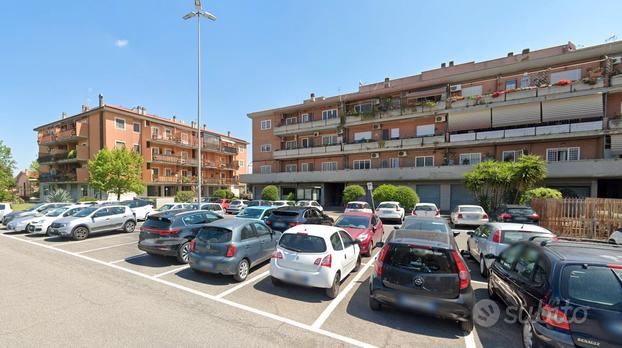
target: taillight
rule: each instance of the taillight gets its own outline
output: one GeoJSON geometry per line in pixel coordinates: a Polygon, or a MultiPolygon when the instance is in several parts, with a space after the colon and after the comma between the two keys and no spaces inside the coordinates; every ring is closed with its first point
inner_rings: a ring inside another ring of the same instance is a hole
{"type": "Polygon", "coordinates": [[[484,213],[482,216],[482,219],[488,219],[488,215],[484,213]]]}
{"type": "Polygon", "coordinates": [[[513,216],[507,213],[502,213],[500,216],[500,217],[503,221],[508,220],[510,220],[512,217],[513,216]]]}
{"type": "Polygon", "coordinates": [[[226,256],[227,257],[232,257],[234,256],[236,251],[236,247],[232,244],[229,244],[227,249],[226,256]]]}
{"type": "Polygon", "coordinates": [[[298,222],[289,222],[288,225],[289,227],[293,227],[301,224],[298,222]]]}
{"type": "Polygon", "coordinates": [[[272,254],[271,258],[274,259],[283,259],[283,255],[280,251],[276,250],[272,253],[272,254]]]}
{"type": "Polygon", "coordinates": [[[196,249],[196,241],[194,238],[192,241],[191,239],[190,246],[190,251],[194,252],[196,249]]]}
{"type": "Polygon", "coordinates": [[[399,212],[399,207],[396,206],[395,210],[399,212]]]}
{"type": "Polygon", "coordinates": [[[436,214],[436,216],[440,216],[441,214],[440,215],[440,210],[437,209],[436,214]]]}
{"type": "Polygon", "coordinates": [[[607,267],[611,269],[622,269],[622,265],[614,264],[608,264],[607,267]]]}
{"type": "Polygon", "coordinates": [[[172,229],[168,230],[160,229],[156,229],[141,227],[140,231],[156,233],[163,236],[166,235],[172,235],[176,234],[181,230],[179,229],[172,229]]]}
{"type": "Polygon", "coordinates": [[[411,213],[412,216],[416,216],[417,215],[415,210],[414,209],[411,213]]]}
{"type": "Polygon", "coordinates": [[[375,268],[376,274],[378,277],[382,277],[383,271],[383,266],[384,260],[389,249],[389,244],[386,244],[381,250],[379,254],[378,258],[375,263],[375,268]]]}
{"type": "Polygon", "coordinates": [[[536,221],[539,220],[540,216],[536,213],[534,213],[530,215],[531,219],[536,221]]]}
{"type": "Polygon", "coordinates": [[[451,253],[458,269],[458,273],[460,281],[460,289],[467,289],[470,283],[470,277],[469,272],[465,264],[462,259],[457,252],[453,249],[451,253]]]}
{"type": "Polygon", "coordinates": [[[268,225],[271,225],[272,223],[272,221],[271,220],[267,220],[264,222],[268,225]]]}
{"type": "Polygon", "coordinates": [[[495,243],[501,243],[501,240],[502,234],[501,230],[497,229],[493,232],[492,241],[495,243]]]}
{"type": "Polygon", "coordinates": [[[552,306],[548,304],[544,304],[542,308],[540,316],[541,320],[547,324],[560,329],[566,330],[570,330],[569,322],[566,314],[557,308],[552,306]]]}
{"type": "Polygon", "coordinates": [[[329,254],[322,259],[321,264],[322,267],[326,267],[331,268],[332,264],[332,255],[329,254]]]}
{"type": "Polygon", "coordinates": [[[460,219],[464,218],[462,217],[464,216],[460,213],[461,214],[458,214],[457,218],[460,219]]]}

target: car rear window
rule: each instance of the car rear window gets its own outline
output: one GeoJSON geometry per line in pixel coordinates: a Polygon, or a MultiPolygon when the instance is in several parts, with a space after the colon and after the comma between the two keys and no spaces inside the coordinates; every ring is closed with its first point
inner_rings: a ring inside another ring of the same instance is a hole
{"type": "Polygon", "coordinates": [[[211,243],[225,243],[231,241],[232,235],[232,231],[224,228],[216,227],[206,227],[201,229],[197,235],[197,238],[202,241],[205,241],[211,243]]]}
{"type": "Polygon", "coordinates": [[[534,213],[534,211],[530,208],[510,208],[507,210],[510,215],[530,215],[534,213]]]}
{"type": "Polygon", "coordinates": [[[348,203],[347,208],[352,209],[365,209],[365,208],[364,204],[356,203],[348,203]]]}
{"type": "Polygon", "coordinates": [[[396,208],[396,204],[392,203],[383,203],[379,205],[378,208],[387,208],[394,209],[396,208]]]}
{"type": "Polygon", "coordinates": [[[415,210],[426,211],[436,211],[436,208],[434,206],[428,205],[417,205],[415,208],[415,210]]]}
{"type": "Polygon", "coordinates": [[[538,236],[547,237],[551,237],[554,235],[545,233],[539,232],[519,231],[513,230],[503,230],[502,235],[502,243],[510,244],[522,241],[526,241],[533,237],[538,236]]]}
{"type": "Polygon", "coordinates": [[[461,207],[460,210],[460,212],[477,212],[479,213],[483,212],[482,208],[478,207],[461,207]]]}
{"type": "Polygon", "coordinates": [[[406,219],[403,224],[402,229],[438,232],[449,232],[448,226],[444,221],[440,220],[436,221],[428,220],[406,219]]]}
{"type": "Polygon", "coordinates": [[[394,266],[422,273],[453,273],[453,263],[450,255],[448,251],[425,248],[410,245],[400,244],[393,244],[390,249],[385,259],[385,263],[394,266]]]}
{"type": "Polygon", "coordinates": [[[272,216],[273,215],[288,217],[293,217],[298,216],[299,212],[297,211],[286,211],[276,210],[272,212],[272,216]]]}
{"type": "Polygon", "coordinates": [[[153,216],[149,216],[145,222],[143,223],[142,227],[146,228],[155,229],[165,230],[170,228],[171,224],[172,223],[170,219],[159,217],[153,216]]]}
{"type": "Polygon", "coordinates": [[[304,234],[299,234],[287,233],[282,235],[279,241],[279,246],[285,249],[301,253],[321,253],[327,250],[325,242],[323,238],[304,234]]]}
{"type": "Polygon", "coordinates": [[[622,269],[617,269],[601,266],[568,265],[564,267],[562,274],[562,296],[572,302],[577,304],[605,309],[618,311],[622,310],[622,269]]]}

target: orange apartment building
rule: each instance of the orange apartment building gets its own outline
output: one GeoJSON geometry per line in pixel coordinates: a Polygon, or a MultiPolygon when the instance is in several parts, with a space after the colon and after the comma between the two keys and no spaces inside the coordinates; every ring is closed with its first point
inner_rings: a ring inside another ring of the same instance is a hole
{"type": "Polygon", "coordinates": [[[361,86],[357,92],[330,97],[317,97],[313,94],[302,103],[248,114],[252,122],[253,173],[241,176],[242,181],[250,185],[256,195],[267,184],[278,184],[283,197],[293,191],[299,199],[316,199],[325,205],[340,205],[343,186],[352,183],[392,183],[413,186],[423,201],[434,202],[445,212],[458,204],[473,203],[473,197],[463,184],[463,176],[475,164],[489,159],[513,161],[523,154],[537,154],[548,161],[548,177],[544,185],[560,189],[566,196],[622,197],[622,41],[578,49],[572,43],[535,51],[525,49],[519,54],[509,53],[504,57],[487,61],[460,64],[444,63],[438,68],[412,76],[361,86]]]}
{"type": "MultiPolygon", "coordinates": [[[[142,196],[159,197],[174,196],[178,190],[190,190],[197,185],[198,163],[197,134],[199,129],[195,123],[188,124],[174,117],[168,118],[147,114],[144,106],[131,109],[117,106],[106,105],[100,95],[99,107],[90,109],[84,105],[80,114],[69,117],[64,113],[61,119],[35,128],[38,136],[40,172],[40,190],[42,200],[54,188],[58,187],[68,190],[76,200],[82,197],[107,198],[107,193],[97,192],[88,185],[88,160],[94,157],[100,149],[124,146],[142,154],[144,161],[142,177],[147,189],[142,196]]],[[[239,176],[247,172],[247,142],[227,134],[221,134],[210,131],[203,126],[200,131],[202,138],[202,188],[206,196],[212,193],[219,188],[227,188],[237,193],[246,189],[239,181],[239,176]]]]}

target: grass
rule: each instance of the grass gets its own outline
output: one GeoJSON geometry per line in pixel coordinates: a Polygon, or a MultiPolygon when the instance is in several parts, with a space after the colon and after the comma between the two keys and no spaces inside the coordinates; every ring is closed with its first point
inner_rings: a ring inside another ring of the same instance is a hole
{"type": "Polygon", "coordinates": [[[35,204],[29,203],[23,203],[21,204],[12,204],[11,207],[13,211],[21,211],[29,208],[33,206],[35,204]]]}

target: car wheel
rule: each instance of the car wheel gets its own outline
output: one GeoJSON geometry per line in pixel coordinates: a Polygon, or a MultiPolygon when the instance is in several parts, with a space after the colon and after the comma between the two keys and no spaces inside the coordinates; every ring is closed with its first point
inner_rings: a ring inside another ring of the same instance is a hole
{"type": "Polygon", "coordinates": [[[474,259],[472,254],[471,253],[470,246],[468,242],[468,239],[467,241],[467,246],[468,258],[473,259],[474,259]]]}
{"type": "Polygon", "coordinates": [[[177,261],[184,264],[188,263],[188,259],[190,251],[190,243],[187,241],[180,245],[178,249],[177,254],[177,261]]]}
{"type": "Polygon", "coordinates": [[[130,233],[134,232],[136,225],[136,223],[135,222],[130,220],[125,223],[123,227],[123,231],[126,233],[130,233]]]}
{"type": "Polygon", "coordinates": [[[340,274],[341,273],[337,272],[333,280],[332,286],[330,288],[326,289],[326,294],[329,298],[333,299],[336,298],[339,292],[340,286],[340,274]]]}
{"type": "Polygon", "coordinates": [[[271,276],[271,281],[273,286],[277,286],[277,287],[282,285],[282,281],[279,279],[271,276]]]}
{"type": "Polygon", "coordinates": [[[45,234],[47,236],[51,236],[50,232],[50,228],[52,227],[47,227],[45,234]]]}
{"type": "MultiPolygon", "coordinates": [[[[373,252],[374,245],[373,241],[370,241],[370,245],[368,250],[369,251],[364,254],[364,255],[368,257],[370,257],[372,254],[372,250],[373,252]]],[[[360,262],[360,258],[359,256],[359,260],[360,262]]]]}
{"type": "Polygon", "coordinates": [[[529,318],[525,318],[523,321],[522,329],[522,333],[523,345],[525,348],[532,348],[534,344],[533,339],[534,339],[533,334],[533,327],[529,318]]]}
{"type": "Polygon", "coordinates": [[[617,244],[615,240],[613,239],[609,239],[609,244],[617,244]]]}
{"type": "MultiPolygon", "coordinates": [[[[353,272],[358,272],[360,268],[361,264],[361,259],[360,254],[357,258],[356,264],[353,270],[353,272]]],[[[371,252],[371,244],[370,246],[370,254],[371,252]]]]}
{"type": "Polygon", "coordinates": [[[492,283],[491,277],[489,275],[487,285],[487,289],[488,295],[491,300],[498,300],[498,297],[494,290],[492,283]]]}
{"type": "Polygon", "coordinates": [[[382,309],[382,306],[380,302],[370,296],[369,299],[369,307],[374,311],[378,311],[382,309]]]}
{"type": "Polygon", "coordinates": [[[474,327],[474,323],[472,318],[471,318],[466,321],[464,321],[460,322],[460,326],[462,330],[468,333],[470,333],[473,329],[474,327]]]}
{"type": "Polygon", "coordinates": [[[74,229],[72,232],[72,236],[74,240],[83,240],[87,238],[89,234],[89,229],[83,226],[80,226],[75,228],[74,229]]]}
{"type": "Polygon", "coordinates": [[[485,263],[485,259],[482,253],[480,256],[479,264],[480,266],[480,273],[484,278],[488,277],[488,270],[485,263]]]}
{"type": "Polygon", "coordinates": [[[244,281],[247,277],[250,269],[250,265],[248,261],[249,260],[243,259],[239,262],[237,269],[237,273],[234,275],[234,279],[239,282],[240,282],[244,281]]]}

